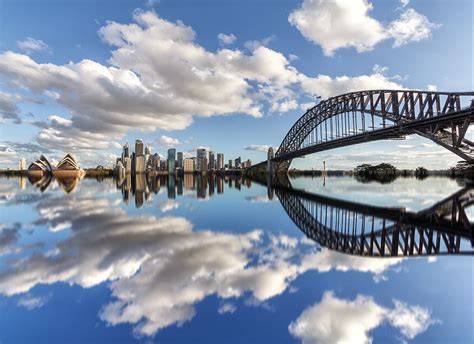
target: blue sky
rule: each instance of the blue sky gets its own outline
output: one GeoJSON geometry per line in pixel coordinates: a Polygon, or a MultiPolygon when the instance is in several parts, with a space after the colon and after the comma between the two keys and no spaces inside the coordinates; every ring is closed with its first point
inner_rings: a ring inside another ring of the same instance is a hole
{"type": "MultiPolygon", "coordinates": [[[[352,90],[397,87],[454,91],[472,90],[472,2],[467,0],[447,1],[275,1],[90,1],[2,1],[0,5],[0,167],[14,167],[21,156],[30,161],[43,152],[56,161],[66,152],[74,152],[84,167],[112,161],[120,152],[120,144],[142,138],[156,151],[164,155],[169,145],[194,156],[196,147],[206,147],[225,154],[225,160],[239,156],[256,161],[264,160],[268,145],[278,146],[287,131],[317,96],[328,97],[352,90]]],[[[373,162],[390,161],[399,167],[415,167],[422,164],[430,168],[446,168],[460,159],[432,142],[410,136],[407,141],[384,141],[323,152],[294,162],[295,167],[321,167],[321,160],[326,160],[329,168],[351,168],[362,161],[373,162]]]]}

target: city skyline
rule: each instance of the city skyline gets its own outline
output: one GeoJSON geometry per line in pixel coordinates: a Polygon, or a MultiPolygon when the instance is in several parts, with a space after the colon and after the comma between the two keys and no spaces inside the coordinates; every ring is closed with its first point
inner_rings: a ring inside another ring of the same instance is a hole
{"type": "MultiPolygon", "coordinates": [[[[211,20],[197,18],[191,5],[184,3],[131,1],[121,6],[81,5],[72,11],[70,7],[29,4],[32,10],[25,10],[26,4],[7,2],[2,5],[9,16],[2,16],[5,32],[0,41],[0,107],[1,115],[0,168],[16,168],[21,157],[33,162],[41,153],[47,155],[55,165],[66,151],[74,154],[82,166],[113,165],[122,148],[121,142],[132,142],[134,137],[142,137],[144,144],[164,158],[172,146],[185,155],[194,154],[199,147],[233,157],[244,156],[255,162],[264,161],[269,147],[277,148],[287,131],[306,109],[329,97],[353,90],[381,88],[404,88],[454,91],[471,90],[472,54],[468,44],[454,43],[451,39],[470,31],[470,13],[461,9],[472,4],[463,0],[456,8],[442,2],[432,6],[421,1],[373,1],[361,0],[328,4],[323,2],[306,0],[295,4],[277,4],[269,12],[266,4],[256,8],[249,2],[231,3],[233,18],[223,21],[220,15],[227,9],[213,5],[211,20]],[[338,23],[332,30],[326,29],[315,13],[325,13],[328,17],[350,13],[361,25],[338,23]],[[52,18],[75,17],[75,21],[64,21],[65,30],[58,32],[52,18]],[[154,50],[153,43],[170,43],[171,55],[164,49],[154,50]],[[123,54],[128,51],[137,51],[136,59],[127,60],[123,54]],[[28,18],[42,18],[41,30],[28,18]],[[245,19],[253,24],[251,31],[239,24],[245,19]],[[312,26],[303,25],[307,17],[313,18],[312,26]],[[138,30],[135,39],[130,36],[131,28],[138,30]],[[189,91],[183,84],[201,92],[189,91]],[[457,61],[449,65],[443,61],[457,61]]],[[[293,162],[295,168],[322,168],[322,161],[326,161],[329,169],[352,169],[361,163],[389,162],[400,168],[413,168],[422,165],[430,169],[449,168],[461,159],[429,140],[410,135],[405,141],[382,141],[321,152],[293,162]]]]}

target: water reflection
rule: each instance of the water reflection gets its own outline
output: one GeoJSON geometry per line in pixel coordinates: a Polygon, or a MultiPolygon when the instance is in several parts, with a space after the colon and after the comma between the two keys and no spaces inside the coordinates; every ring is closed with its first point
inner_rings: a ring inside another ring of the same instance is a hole
{"type": "Polygon", "coordinates": [[[293,188],[288,178],[281,178],[270,181],[266,180],[269,195],[273,194],[274,190],[287,214],[293,221],[308,237],[323,246],[341,253],[372,257],[403,256],[417,256],[447,254],[474,254],[474,225],[466,214],[471,213],[474,203],[474,186],[468,185],[430,207],[417,212],[406,211],[405,208],[393,208],[376,206],[338,199],[293,188]]]}
{"type": "MultiPolygon", "coordinates": [[[[350,341],[356,330],[366,343],[371,340],[372,330],[391,326],[401,339],[412,339],[436,323],[440,312],[432,315],[427,304],[398,293],[384,303],[384,295],[371,295],[377,289],[354,286],[350,293],[343,294],[340,285],[349,290],[340,275],[347,273],[369,276],[369,281],[379,282],[394,279],[408,260],[405,256],[465,252],[472,239],[472,227],[468,210],[474,201],[472,188],[466,187],[422,211],[410,212],[400,208],[384,208],[329,197],[292,188],[291,182],[268,185],[265,189],[250,180],[236,177],[186,175],[180,178],[132,176],[120,180],[106,179],[99,183],[89,179],[75,185],[75,192],[63,193],[75,182],[63,182],[63,191],[57,192],[49,183],[51,192],[41,194],[35,190],[36,197],[31,205],[35,218],[3,227],[0,243],[0,294],[8,298],[20,298],[18,305],[31,304],[40,285],[48,289],[52,284],[73,285],[84,288],[103,287],[108,291],[106,297],[98,299],[94,316],[98,313],[102,324],[112,325],[106,331],[114,331],[114,325],[132,325],[134,333],[144,336],[153,336],[173,326],[189,323],[201,312],[210,312],[204,307],[198,307],[206,298],[218,297],[218,305],[211,311],[217,316],[236,314],[243,308],[252,315],[260,308],[268,307],[272,298],[281,298],[279,318],[286,316],[285,307],[300,306],[276,327],[304,341],[329,342],[350,341]],[[246,212],[245,222],[232,221],[231,213],[240,211],[244,205],[259,209],[258,216],[268,213],[270,226],[276,227],[272,219],[280,214],[287,219],[282,209],[312,241],[306,238],[288,222],[290,231],[285,233],[261,229],[246,212]],[[317,277],[309,280],[311,291],[321,285],[323,289],[317,299],[293,303],[297,278],[311,272],[317,277]],[[175,204],[187,202],[199,203],[201,214],[181,213],[175,204]],[[225,192],[236,196],[226,205],[228,213],[221,214],[216,205],[225,192]],[[216,224],[197,225],[199,216],[217,218],[216,224]],[[42,234],[23,242],[26,230],[42,234]],[[175,208],[171,216],[162,216],[163,211],[175,208]],[[338,279],[330,279],[331,272],[338,272],[338,279]],[[146,207],[147,202],[159,207],[146,207]],[[123,207],[123,200],[132,205],[123,207]],[[204,198],[210,202],[195,202],[204,198]],[[235,229],[229,228],[235,222],[235,229]]],[[[18,200],[5,188],[5,202],[13,207],[18,200]]],[[[56,296],[47,296],[40,308],[56,296]]],[[[416,282],[416,274],[408,276],[416,282]]],[[[183,326],[181,332],[190,328],[183,326]]]]}
{"type": "Polygon", "coordinates": [[[216,194],[223,194],[226,186],[240,191],[243,185],[247,188],[251,187],[252,181],[241,176],[226,176],[215,174],[198,175],[188,174],[181,176],[159,176],[133,175],[129,174],[116,179],[116,185],[121,191],[124,202],[129,205],[130,198],[134,198],[136,207],[141,208],[145,202],[151,201],[151,195],[160,193],[161,188],[165,188],[168,199],[176,199],[177,196],[182,196],[186,193],[187,196],[194,194],[197,199],[206,199],[212,197],[216,194]]]}

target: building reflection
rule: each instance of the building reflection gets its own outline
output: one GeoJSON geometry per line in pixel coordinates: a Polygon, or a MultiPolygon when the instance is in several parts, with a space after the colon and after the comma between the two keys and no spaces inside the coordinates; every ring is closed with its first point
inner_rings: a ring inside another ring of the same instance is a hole
{"type": "Polygon", "coordinates": [[[121,190],[123,201],[128,204],[131,196],[135,199],[135,207],[140,208],[147,202],[152,200],[152,195],[160,192],[161,186],[166,186],[167,198],[172,200],[185,195],[188,196],[194,194],[197,199],[206,199],[218,195],[222,195],[225,190],[225,185],[232,189],[234,185],[238,191],[244,185],[249,189],[252,184],[252,180],[239,176],[226,176],[214,174],[201,175],[185,174],[181,176],[168,175],[146,176],[141,174],[133,176],[128,174],[115,179],[116,187],[121,190]]]}

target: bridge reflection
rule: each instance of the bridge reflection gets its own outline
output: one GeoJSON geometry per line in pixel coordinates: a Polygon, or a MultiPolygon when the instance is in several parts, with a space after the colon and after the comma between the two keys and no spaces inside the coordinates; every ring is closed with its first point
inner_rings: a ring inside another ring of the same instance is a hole
{"type": "Polygon", "coordinates": [[[286,212],[292,220],[308,237],[323,246],[333,250],[347,254],[371,257],[421,256],[451,254],[474,254],[474,226],[472,222],[474,199],[474,186],[466,186],[457,192],[428,208],[417,212],[407,211],[403,208],[391,208],[375,206],[337,199],[292,188],[290,180],[286,179],[272,184],[268,188],[269,195],[276,194],[286,212]]]}

